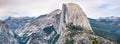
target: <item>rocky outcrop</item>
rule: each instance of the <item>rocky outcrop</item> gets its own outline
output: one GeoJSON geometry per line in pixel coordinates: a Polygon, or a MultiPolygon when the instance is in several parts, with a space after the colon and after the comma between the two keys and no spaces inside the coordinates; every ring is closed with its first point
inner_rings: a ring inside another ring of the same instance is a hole
{"type": "MultiPolygon", "coordinates": [[[[73,3],[69,3],[67,4],[63,4],[62,10],[61,19],[60,18],[61,25],[60,23],[61,27],[60,28],[62,28],[62,27],[65,28],[65,24],[67,24],[72,23],[73,25],[80,26],[86,28],[85,30],[92,33],[92,30],[88,20],[87,17],[83,11],[79,6],[79,5],[73,3]]],[[[61,30],[62,29],[60,29],[60,30],[61,30]]]]}
{"type": "Polygon", "coordinates": [[[62,10],[58,9],[57,9],[53,11],[48,14],[44,15],[42,15],[36,18],[32,21],[28,23],[26,23],[25,22],[24,27],[20,28],[23,29],[18,33],[17,33],[20,37],[20,41],[21,43],[19,44],[95,44],[93,43],[102,44],[112,44],[114,43],[104,38],[94,35],[94,34],[93,30],[92,30],[88,20],[87,17],[83,11],[79,6],[79,5],[73,3],[69,3],[67,4],[63,4],[62,10]]]}
{"type": "Polygon", "coordinates": [[[12,36],[14,36],[13,33],[9,30],[8,25],[4,23],[4,22],[0,20],[0,44],[19,44],[15,38],[12,36]]]}
{"type": "Polygon", "coordinates": [[[73,23],[73,25],[79,25],[86,28],[87,30],[85,31],[89,30],[93,31],[92,30],[91,28],[88,20],[87,17],[83,11],[79,6],[79,5],[73,3],[69,3],[67,4],[63,4],[61,17],[61,21],[64,23],[73,23]]]}
{"type": "Polygon", "coordinates": [[[22,30],[23,27],[26,27],[23,25],[28,24],[34,20],[36,18],[34,17],[10,17],[4,21],[9,27],[10,30],[17,34],[18,33],[22,30]]]}
{"type": "Polygon", "coordinates": [[[39,44],[49,43],[47,41],[49,41],[50,39],[53,39],[53,37],[57,35],[57,32],[58,32],[58,27],[59,27],[60,14],[61,14],[61,10],[58,9],[53,11],[46,15],[43,15],[37,18],[34,21],[29,24],[27,24],[25,25],[25,28],[23,28],[23,30],[18,35],[21,37],[26,36],[26,38],[31,37],[29,38],[29,42],[27,42],[28,44],[34,44],[36,42],[37,43],[39,44]],[[38,35],[34,35],[39,37],[35,37],[36,39],[31,39],[34,38],[34,36],[31,36],[34,33],[38,35]],[[49,28],[53,28],[51,30],[45,29],[49,27],[49,28]],[[46,30],[48,30],[47,32],[46,30]],[[37,39],[37,38],[39,38],[37,39]],[[51,30],[52,30],[52,31],[51,30]],[[50,31],[50,32],[49,32],[50,31]],[[30,42],[31,41],[31,42],[30,42]],[[34,41],[35,41],[35,42],[34,41]],[[30,42],[30,43],[29,42],[30,42]]]}
{"type": "Polygon", "coordinates": [[[87,17],[83,11],[77,4],[69,3],[67,4],[63,4],[62,11],[61,15],[60,24],[59,30],[60,34],[61,35],[56,43],[57,44],[93,44],[95,38],[98,39],[96,40],[98,44],[114,44],[108,40],[105,39],[101,37],[97,36],[94,35],[88,20],[87,17]],[[82,28],[79,28],[80,27],[82,28]],[[106,42],[103,42],[104,41],[106,42]]]}

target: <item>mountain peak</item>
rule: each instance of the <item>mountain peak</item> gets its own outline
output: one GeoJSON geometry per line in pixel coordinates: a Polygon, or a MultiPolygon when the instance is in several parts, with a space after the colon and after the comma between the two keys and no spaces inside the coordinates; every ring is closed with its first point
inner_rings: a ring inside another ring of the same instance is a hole
{"type": "Polygon", "coordinates": [[[88,30],[91,30],[92,31],[91,27],[88,20],[86,15],[79,5],[78,4],[70,3],[66,3],[68,4],[63,4],[62,9],[62,13],[61,17],[63,17],[63,19],[62,19],[64,23],[73,23],[73,25],[78,25],[82,27],[84,27],[88,30]]]}
{"type": "Polygon", "coordinates": [[[61,12],[61,10],[59,9],[57,9],[49,13],[49,15],[58,14],[62,13],[61,12]]]}
{"type": "MultiPolygon", "coordinates": [[[[62,4],[65,5],[68,7],[69,6],[74,7],[79,7],[80,8],[78,4],[72,3],[68,3],[64,4],[66,3],[62,4]]],[[[75,9],[76,9],[77,8],[75,8],[75,9]]]]}
{"type": "Polygon", "coordinates": [[[48,14],[44,15],[42,15],[34,19],[29,21],[19,19],[17,19],[21,21],[19,21],[12,19],[15,21],[11,22],[13,23],[9,22],[13,20],[8,21],[7,23],[12,23],[9,26],[13,25],[15,22],[15,25],[11,28],[9,29],[13,29],[13,27],[18,27],[16,28],[16,32],[18,31],[17,35],[19,36],[15,38],[20,38],[18,39],[20,43],[21,44],[21,43],[24,44],[93,44],[91,43],[95,41],[92,39],[96,38],[98,39],[97,41],[102,44],[105,44],[109,42],[110,41],[108,41],[104,39],[99,38],[99,37],[94,35],[90,25],[88,19],[86,15],[81,8],[80,6],[79,8],[79,5],[72,3],[66,3],[68,4],[63,4],[62,9],[63,10],[57,9],[53,11],[48,14]],[[103,42],[101,41],[105,41],[105,43],[103,42]]]}

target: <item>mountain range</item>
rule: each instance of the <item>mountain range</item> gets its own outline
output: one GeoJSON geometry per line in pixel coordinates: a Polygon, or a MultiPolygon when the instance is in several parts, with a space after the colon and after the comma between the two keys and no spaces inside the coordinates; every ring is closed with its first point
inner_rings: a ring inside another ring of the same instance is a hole
{"type": "Polygon", "coordinates": [[[114,41],[120,42],[120,25],[119,27],[120,21],[120,17],[111,16],[109,17],[101,17],[97,19],[91,19],[89,18],[90,23],[92,28],[96,35],[102,36],[111,40],[114,41]]]}
{"type": "MultiPolygon", "coordinates": [[[[108,19],[104,18],[96,19],[87,18],[86,14],[83,11],[81,7],[79,7],[79,5],[72,3],[66,3],[68,4],[63,4],[62,6],[62,10],[58,9],[55,10],[47,14],[36,17],[10,17],[7,19],[3,21],[0,21],[0,31],[1,29],[0,36],[0,44],[115,44],[119,43],[119,38],[120,40],[119,35],[120,35],[119,30],[119,24],[118,22],[120,21],[116,20],[107,18],[108,19]],[[117,22],[118,24],[116,25],[112,23],[117,22]],[[110,22],[108,20],[113,21],[109,23],[110,22]],[[106,22],[108,21],[108,23],[106,22]]],[[[116,17],[115,19],[117,19],[116,17]]]]}

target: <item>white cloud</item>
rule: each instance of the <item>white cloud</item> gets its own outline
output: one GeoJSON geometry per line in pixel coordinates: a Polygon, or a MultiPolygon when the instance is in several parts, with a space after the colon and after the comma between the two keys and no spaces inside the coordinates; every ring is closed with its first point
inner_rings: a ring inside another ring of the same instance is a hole
{"type": "MultiPolygon", "coordinates": [[[[118,0],[11,0],[14,1],[10,4],[12,5],[8,4],[7,6],[0,7],[0,17],[3,18],[1,17],[12,16],[18,16],[16,17],[23,16],[38,16],[42,14],[46,14],[58,8],[59,9],[63,8],[62,7],[62,4],[65,3],[75,3],[80,5],[83,9],[87,15],[88,17],[93,18],[97,18],[103,16],[120,16],[120,12],[119,14],[120,8],[120,4],[119,6],[120,2],[119,4],[120,1],[118,0]],[[105,6],[107,7],[104,7],[105,6]]],[[[5,4],[4,2],[3,5],[5,4]]],[[[7,1],[6,3],[8,3],[7,1]]],[[[1,6],[1,2],[0,4],[1,6]]]]}

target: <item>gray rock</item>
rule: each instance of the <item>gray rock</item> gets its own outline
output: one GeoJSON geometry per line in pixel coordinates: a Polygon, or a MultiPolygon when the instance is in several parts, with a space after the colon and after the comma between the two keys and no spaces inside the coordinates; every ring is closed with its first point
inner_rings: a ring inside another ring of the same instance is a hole
{"type": "Polygon", "coordinates": [[[14,36],[12,32],[9,30],[8,25],[4,23],[4,22],[0,20],[0,44],[19,44],[17,40],[17,39],[14,38],[13,36],[14,36]]]}
{"type": "Polygon", "coordinates": [[[96,38],[98,39],[98,44],[112,44],[114,43],[110,41],[101,37],[100,37],[93,35],[93,32],[90,25],[86,15],[85,14],[81,8],[76,4],[72,3],[67,3],[69,4],[63,4],[61,17],[60,21],[60,25],[59,30],[61,36],[60,37],[56,43],[57,44],[70,44],[65,42],[69,40],[72,40],[68,42],[71,42],[69,43],[73,42],[73,44],[94,44],[92,43],[95,37],[96,38]],[[69,31],[67,31],[72,29],[68,29],[66,26],[66,24],[67,24],[71,23],[73,25],[77,26],[81,26],[82,27],[84,31],[76,30],[78,31],[72,32],[73,31],[75,30],[69,31]],[[74,37],[71,37],[71,33],[73,36],[74,37]],[[80,34],[81,33],[83,34],[80,34]]]}
{"type": "Polygon", "coordinates": [[[94,41],[97,41],[98,43],[99,44],[114,44],[114,43],[107,39],[94,35],[94,34],[93,30],[92,30],[86,15],[83,11],[79,6],[79,5],[73,3],[69,3],[67,4],[63,4],[62,10],[57,9],[53,11],[48,14],[40,16],[37,18],[36,18],[30,22],[28,23],[24,23],[24,26],[20,27],[21,31],[18,32],[20,33],[16,33],[20,36],[20,41],[25,44],[67,44],[71,43],[76,44],[93,44],[94,41]]]}

